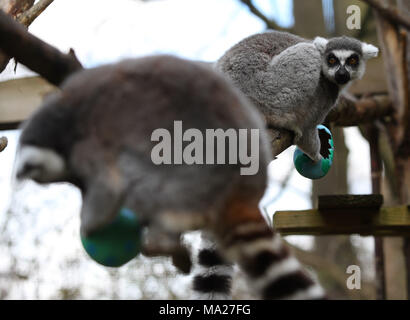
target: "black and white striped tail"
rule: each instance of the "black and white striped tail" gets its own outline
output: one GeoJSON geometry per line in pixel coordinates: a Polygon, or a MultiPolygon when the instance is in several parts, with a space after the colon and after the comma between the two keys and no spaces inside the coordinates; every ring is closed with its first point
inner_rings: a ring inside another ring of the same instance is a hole
{"type": "Polygon", "coordinates": [[[238,226],[232,230],[224,242],[224,252],[227,253],[229,258],[238,263],[247,276],[249,284],[254,290],[258,297],[262,299],[325,299],[325,295],[323,290],[304,269],[296,258],[284,244],[278,234],[277,234],[265,224],[260,223],[258,224],[246,224],[238,226]]]}
{"type": "Polygon", "coordinates": [[[234,272],[233,265],[227,262],[218,251],[215,243],[210,239],[208,235],[203,234],[201,247],[198,253],[197,262],[197,269],[193,281],[193,289],[195,293],[195,298],[199,300],[223,300],[230,299],[232,277],[234,272]]]}

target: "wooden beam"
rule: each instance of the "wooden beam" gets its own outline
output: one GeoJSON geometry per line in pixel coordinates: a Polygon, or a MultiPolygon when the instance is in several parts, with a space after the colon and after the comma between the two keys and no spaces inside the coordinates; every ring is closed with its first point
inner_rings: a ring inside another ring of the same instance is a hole
{"type": "Polygon", "coordinates": [[[336,210],[341,210],[345,209],[354,210],[361,210],[366,209],[379,210],[383,203],[383,196],[380,194],[376,194],[354,195],[349,194],[345,195],[320,195],[318,198],[318,208],[320,211],[333,209],[336,210]]]}
{"type": "Polygon", "coordinates": [[[388,207],[377,210],[363,210],[362,212],[349,210],[342,212],[338,212],[323,210],[319,211],[318,209],[297,211],[277,211],[273,217],[273,225],[276,230],[283,235],[321,235],[352,234],[386,236],[410,235],[410,206],[400,206],[396,207],[388,207]]]}
{"type": "Polygon", "coordinates": [[[21,122],[28,118],[41,104],[44,96],[57,89],[45,80],[39,77],[31,77],[29,78],[25,78],[0,82],[0,130],[6,130],[15,129],[19,126],[21,122]]]}

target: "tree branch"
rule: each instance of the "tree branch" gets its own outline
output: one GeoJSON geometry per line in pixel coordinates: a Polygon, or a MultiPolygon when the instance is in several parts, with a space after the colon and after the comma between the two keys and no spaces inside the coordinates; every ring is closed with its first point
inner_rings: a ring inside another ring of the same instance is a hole
{"type": "Polygon", "coordinates": [[[396,9],[398,8],[393,8],[389,6],[386,6],[383,4],[378,0],[362,0],[374,8],[382,15],[391,22],[395,24],[399,24],[406,28],[406,29],[410,30],[410,17],[409,15],[405,15],[401,13],[396,9]]]}
{"type": "Polygon", "coordinates": [[[58,86],[66,78],[75,71],[82,69],[80,62],[76,58],[73,51],[68,54],[64,54],[52,46],[48,44],[31,34],[20,24],[15,21],[6,14],[0,11],[0,49],[4,51],[7,55],[13,57],[18,61],[39,74],[51,83],[58,86]]]}
{"type": "Polygon", "coordinates": [[[269,128],[268,126],[268,132],[270,136],[271,144],[272,154],[274,158],[293,144],[294,134],[290,131],[284,129],[276,128],[269,128]]]}
{"type": "Polygon", "coordinates": [[[18,14],[17,21],[18,21],[22,24],[28,27],[54,0],[40,0],[40,1],[33,5],[31,8],[24,12],[19,15],[18,14]]]}
{"type": "Polygon", "coordinates": [[[277,24],[274,20],[270,19],[259,10],[254,4],[252,0],[240,0],[240,2],[247,6],[252,13],[263,21],[266,25],[268,29],[270,29],[282,31],[291,31],[290,29],[281,27],[277,24]]]}
{"type": "Polygon", "coordinates": [[[1,152],[7,147],[8,143],[8,139],[5,137],[1,137],[0,140],[0,152],[1,152]]]}
{"type": "MultiPolygon", "coordinates": [[[[0,8],[8,14],[14,17],[19,22],[27,27],[55,0],[41,0],[33,6],[34,0],[17,1],[11,2],[8,0],[0,3],[0,8]]],[[[0,51],[0,73],[5,69],[11,58],[0,51]]]]}
{"type": "Polygon", "coordinates": [[[35,1],[36,0],[0,0],[0,9],[7,13],[8,14],[14,17],[17,17],[18,15],[32,7],[35,1]]]}
{"type": "Polygon", "coordinates": [[[366,97],[356,101],[343,96],[339,100],[337,106],[327,115],[326,121],[332,123],[337,126],[356,126],[365,123],[369,123],[375,120],[387,117],[393,114],[394,109],[390,99],[387,95],[373,95],[375,96],[366,97]]]}
{"type": "MultiPolygon", "coordinates": [[[[393,114],[394,110],[392,103],[388,96],[380,94],[375,96],[365,97],[356,101],[345,96],[341,96],[337,105],[328,115],[325,122],[330,122],[337,126],[356,126],[365,123],[369,123],[375,120],[382,119],[393,114]]],[[[271,136],[271,146],[274,158],[276,156],[293,144],[293,134],[289,131],[276,128],[267,128],[271,136]]]]}
{"type": "MultiPolygon", "coordinates": [[[[73,72],[83,68],[73,54],[63,54],[55,48],[32,35],[21,25],[2,12],[0,12],[0,48],[10,56],[14,56],[17,60],[39,74],[53,84],[58,85],[73,72]]],[[[364,98],[358,101],[354,101],[346,97],[341,97],[337,106],[328,116],[327,121],[331,122],[338,126],[352,126],[368,122],[388,116],[392,113],[392,109],[391,102],[385,94],[377,96],[364,98]]],[[[279,128],[268,128],[271,138],[271,145],[274,157],[293,144],[293,134],[289,131],[279,128]]],[[[240,0],[246,3],[252,3],[247,0],[240,0]]]]}

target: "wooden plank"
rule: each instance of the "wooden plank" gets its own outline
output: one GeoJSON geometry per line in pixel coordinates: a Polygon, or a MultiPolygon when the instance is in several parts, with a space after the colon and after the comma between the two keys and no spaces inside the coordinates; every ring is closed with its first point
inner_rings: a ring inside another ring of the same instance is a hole
{"type": "Polygon", "coordinates": [[[322,195],[318,197],[318,210],[337,209],[376,209],[380,209],[383,203],[383,196],[380,194],[368,194],[364,195],[322,195]]]}
{"type": "Polygon", "coordinates": [[[20,123],[26,119],[40,106],[44,96],[57,89],[43,79],[39,77],[31,77],[29,78],[25,78],[0,82],[0,130],[16,129],[20,123]]]}
{"type": "Polygon", "coordinates": [[[365,209],[361,215],[360,212],[348,210],[342,213],[338,212],[336,213],[316,210],[288,211],[279,211],[274,214],[273,219],[273,225],[275,229],[283,235],[321,235],[344,234],[376,235],[385,236],[389,236],[410,235],[410,217],[409,206],[401,206],[397,207],[383,208],[370,215],[365,209]]]}

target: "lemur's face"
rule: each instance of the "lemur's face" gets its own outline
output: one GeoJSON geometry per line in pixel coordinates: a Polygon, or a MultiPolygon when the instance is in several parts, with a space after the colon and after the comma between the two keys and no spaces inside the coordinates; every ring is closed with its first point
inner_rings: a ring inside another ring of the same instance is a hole
{"type": "Polygon", "coordinates": [[[365,71],[366,61],[372,57],[376,57],[378,53],[378,49],[372,45],[361,42],[353,38],[344,37],[334,38],[329,40],[318,37],[314,41],[314,43],[321,53],[323,58],[322,63],[322,72],[326,78],[340,86],[344,86],[353,81],[362,77],[365,71]]]}
{"type": "Polygon", "coordinates": [[[332,50],[324,55],[324,60],[322,66],[322,70],[325,76],[330,80],[335,83],[339,85],[346,85],[350,81],[354,80],[359,79],[363,76],[365,69],[365,62],[361,58],[361,54],[352,50],[332,50]]]}

